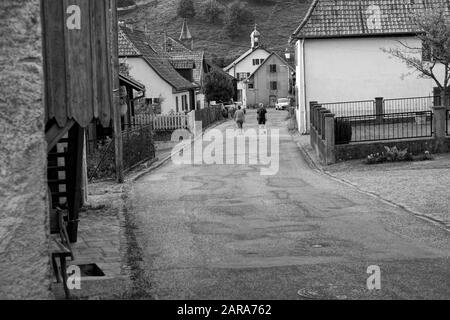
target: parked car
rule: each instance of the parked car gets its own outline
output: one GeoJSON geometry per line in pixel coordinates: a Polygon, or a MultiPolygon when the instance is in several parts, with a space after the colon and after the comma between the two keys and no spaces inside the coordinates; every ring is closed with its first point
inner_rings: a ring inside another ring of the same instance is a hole
{"type": "Polygon", "coordinates": [[[290,99],[286,98],[281,98],[277,99],[277,104],[276,102],[275,109],[278,110],[287,110],[290,106],[290,99]]]}

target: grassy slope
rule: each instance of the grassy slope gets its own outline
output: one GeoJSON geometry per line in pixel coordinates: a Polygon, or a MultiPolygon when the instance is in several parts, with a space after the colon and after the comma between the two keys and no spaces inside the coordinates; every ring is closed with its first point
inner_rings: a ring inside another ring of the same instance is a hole
{"type": "MultiPolygon", "coordinates": [[[[248,3],[254,14],[258,28],[262,35],[262,41],[267,48],[283,53],[287,46],[289,37],[302,20],[309,7],[310,1],[288,0],[273,0],[273,4],[264,6],[248,3]]],[[[213,53],[220,57],[224,56],[228,60],[241,54],[250,48],[250,34],[254,26],[249,25],[239,38],[231,39],[224,34],[222,23],[211,24],[204,19],[199,5],[207,0],[194,0],[197,16],[189,21],[189,28],[195,40],[194,46],[198,49],[205,49],[209,54],[213,53]]],[[[178,39],[183,20],[176,15],[178,0],[154,0],[131,12],[120,14],[119,19],[143,30],[146,22],[153,38],[162,43],[163,36],[162,32],[166,31],[168,35],[178,39]]]]}

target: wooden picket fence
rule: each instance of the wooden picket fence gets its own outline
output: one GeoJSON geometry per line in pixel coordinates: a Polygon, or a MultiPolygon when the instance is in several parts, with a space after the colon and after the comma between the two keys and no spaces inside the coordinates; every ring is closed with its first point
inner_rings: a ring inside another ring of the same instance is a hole
{"type": "Polygon", "coordinates": [[[136,115],[131,119],[134,125],[152,125],[154,131],[164,131],[180,129],[184,129],[188,128],[188,115],[182,113],[169,115],[157,115],[145,113],[140,114],[136,115]]]}

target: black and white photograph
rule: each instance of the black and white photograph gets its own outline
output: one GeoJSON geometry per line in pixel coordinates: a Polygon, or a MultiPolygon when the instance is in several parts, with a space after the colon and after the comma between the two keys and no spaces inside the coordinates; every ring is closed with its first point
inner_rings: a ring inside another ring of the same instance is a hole
{"type": "Polygon", "coordinates": [[[298,312],[304,302],[322,301],[450,300],[450,0],[0,0],[0,300],[87,300],[144,301],[155,307],[165,302],[162,319],[282,319],[280,303],[298,312]]]}

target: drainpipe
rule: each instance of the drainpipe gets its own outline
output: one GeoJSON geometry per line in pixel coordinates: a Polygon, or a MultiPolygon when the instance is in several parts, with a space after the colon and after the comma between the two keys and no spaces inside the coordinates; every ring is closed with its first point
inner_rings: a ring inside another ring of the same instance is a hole
{"type": "Polygon", "coordinates": [[[307,119],[307,107],[306,88],[306,77],[305,58],[305,39],[301,39],[302,62],[302,67],[303,71],[302,73],[303,77],[302,81],[303,83],[304,101],[304,118],[303,120],[305,127],[302,133],[303,134],[307,134],[308,132],[307,119]]]}

